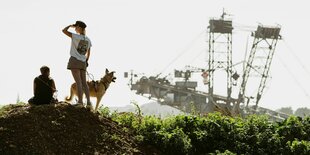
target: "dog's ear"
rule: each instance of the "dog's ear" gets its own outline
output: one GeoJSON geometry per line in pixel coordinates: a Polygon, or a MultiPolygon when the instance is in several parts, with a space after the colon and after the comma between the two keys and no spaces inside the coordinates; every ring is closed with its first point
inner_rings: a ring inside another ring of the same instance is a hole
{"type": "Polygon", "coordinates": [[[108,74],[109,72],[107,68],[106,67],[105,73],[108,74]]]}

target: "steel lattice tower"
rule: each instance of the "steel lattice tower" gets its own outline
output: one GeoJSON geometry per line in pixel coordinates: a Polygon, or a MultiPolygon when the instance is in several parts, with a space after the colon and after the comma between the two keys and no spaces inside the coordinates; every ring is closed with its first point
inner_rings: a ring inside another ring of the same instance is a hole
{"type": "Polygon", "coordinates": [[[247,61],[246,62],[246,66],[242,77],[242,81],[239,94],[238,97],[238,109],[240,104],[241,103],[245,103],[245,99],[248,99],[247,104],[249,103],[250,99],[250,98],[246,93],[246,88],[249,89],[254,90],[258,87],[255,88],[251,87],[252,88],[247,88],[248,80],[250,75],[253,76],[253,75],[260,78],[259,80],[259,85],[256,97],[255,96],[256,101],[255,102],[257,108],[257,106],[263,93],[265,86],[266,88],[266,83],[267,79],[269,76],[269,72],[276,45],[278,40],[281,39],[280,32],[281,27],[270,27],[258,26],[257,30],[253,33],[251,34],[254,38],[250,53],[250,54],[247,61]]]}
{"type": "Polygon", "coordinates": [[[231,95],[232,91],[232,29],[233,29],[231,20],[224,20],[224,17],[225,13],[223,13],[222,18],[217,20],[213,19],[209,20],[208,35],[209,39],[208,60],[209,81],[208,86],[208,95],[209,93],[208,102],[208,111],[213,111],[215,101],[213,96],[214,94],[214,76],[215,76],[214,72],[218,69],[220,69],[220,68],[225,70],[227,74],[227,99],[226,104],[230,104],[231,95]]]}

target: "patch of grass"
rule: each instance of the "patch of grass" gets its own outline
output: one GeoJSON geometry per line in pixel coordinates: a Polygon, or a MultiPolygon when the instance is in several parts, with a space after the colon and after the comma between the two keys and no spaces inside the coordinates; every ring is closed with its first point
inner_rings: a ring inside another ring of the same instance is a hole
{"type": "Polygon", "coordinates": [[[27,104],[23,102],[19,102],[15,104],[1,105],[0,106],[0,117],[1,117],[11,110],[12,109],[17,106],[23,106],[27,104]]]}
{"type": "Polygon", "coordinates": [[[11,108],[11,106],[9,105],[2,105],[0,108],[0,117],[1,117],[7,113],[11,108]]]}

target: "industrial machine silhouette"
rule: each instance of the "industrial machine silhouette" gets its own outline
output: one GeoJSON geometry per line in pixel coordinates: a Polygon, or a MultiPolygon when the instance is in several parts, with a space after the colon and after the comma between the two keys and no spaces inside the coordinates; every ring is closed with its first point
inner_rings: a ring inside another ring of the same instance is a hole
{"type": "Polygon", "coordinates": [[[272,120],[281,120],[288,117],[287,115],[271,110],[257,106],[263,94],[269,75],[271,65],[277,43],[281,38],[280,32],[281,26],[267,26],[259,25],[255,31],[251,33],[253,41],[248,58],[240,63],[233,64],[232,57],[232,37],[234,28],[232,20],[225,18],[228,14],[224,12],[218,20],[213,18],[209,20],[209,26],[207,27],[208,41],[208,48],[207,52],[208,58],[208,68],[201,68],[186,66],[184,70],[174,70],[174,77],[183,80],[172,83],[164,77],[155,76],[145,77],[147,76],[138,77],[133,71],[125,73],[125,77],[130,77],[130,88],[138,94],[156,100],[160,103],[172,106],[186,112],[190,112],[193,108],[200,113],[206,113],[218,111],[226,115],[235,116],[244,116],[255,113],[258,114],[268,114],[272,120]],[[213,93],[215,88],[219,89],[220,85],[216,85],[215,79],[224,79],[223,74],[217,74],[218,71],[226,74],[226,94],[222,95],[213,93]],[[208,86],[208,92],[196,90],[198,83],[190,80],[191,75],[197,73],[201,74],[204,84],[208,86]],[[237,98],[232,96],[233,91],[232,87],[236,85],[241,76],[241,82],[237,98]],[[244,64],[242,76],[238,74],[236,70],[233,69],[235,65],[244,64]],[[255,97],[247,92],[249,90],[257,90],[255,97]],[[249,86],[252,81],[253,84],[249,86]]]}

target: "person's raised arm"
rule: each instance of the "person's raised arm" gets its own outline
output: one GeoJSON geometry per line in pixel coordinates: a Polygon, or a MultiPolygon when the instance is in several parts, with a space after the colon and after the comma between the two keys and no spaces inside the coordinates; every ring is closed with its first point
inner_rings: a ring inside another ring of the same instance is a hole
{"type": "Polygon", "coordinates": [[[66,27],[61,31],[69,37],[72,38],[72,33],[68,31],[69,28],[73,26],[74,25],[70,25],[66,27]]]}

